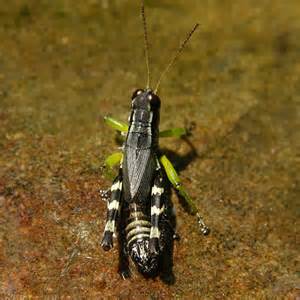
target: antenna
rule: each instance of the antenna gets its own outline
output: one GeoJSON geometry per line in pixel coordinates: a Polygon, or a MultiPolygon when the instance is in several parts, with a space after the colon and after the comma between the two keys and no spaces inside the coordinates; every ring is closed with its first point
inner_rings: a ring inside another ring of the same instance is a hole
{"type": "Polygon", "coordinates": [[[185,47],[187,43],[190,39],[193,34],[196,30],[199,25],[200,24],[196,23],[193,28],[188,34],[185,39],[181,44],[177,51],[167,66],[163,71],[160,76],[155,89],[154,92],[156,94],[161,83],[162,79],[169,70],[173,65],[185,47]]]}
{"type": "Polygon", "coordinates": [[[147,89],[149,88],[150,84],[150,75],[149,58],[149,43],[148,39],[147,28],[145,12],[145,5],[144,0],[142,0],[141,3],[141,16],[143,24],[144,36],[144,43],[145,53],[147,72],[147,86],[146,84],[147,89]]]}

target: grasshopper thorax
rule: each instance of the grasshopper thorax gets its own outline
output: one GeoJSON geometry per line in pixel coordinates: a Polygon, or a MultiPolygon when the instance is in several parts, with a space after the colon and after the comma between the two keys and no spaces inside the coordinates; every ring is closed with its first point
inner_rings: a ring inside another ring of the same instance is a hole
{"type": "Polygon", "coordinates": [[[132,101],[131,105],[132,109],[131,113],[130,122],[131,124],[135,124],[143,126],[152,127],[153,131],[158,131],[159,120],[160,104],[161,102],[159,97],[150,89],[137,89],[132,96],[132,101]]]}

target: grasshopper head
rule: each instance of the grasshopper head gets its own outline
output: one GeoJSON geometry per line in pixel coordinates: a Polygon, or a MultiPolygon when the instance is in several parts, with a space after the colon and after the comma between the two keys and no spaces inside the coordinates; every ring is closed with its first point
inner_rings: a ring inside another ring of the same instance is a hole
{"type": "Polygon", "coordinates": [[[159,110],[160,106],[160,98],[150,89],[138,89],[133,93],[132,98],[132,109],[135,110],[135,109],[144,110],[149,112],[151,111],[155,111],[159,110]]]}

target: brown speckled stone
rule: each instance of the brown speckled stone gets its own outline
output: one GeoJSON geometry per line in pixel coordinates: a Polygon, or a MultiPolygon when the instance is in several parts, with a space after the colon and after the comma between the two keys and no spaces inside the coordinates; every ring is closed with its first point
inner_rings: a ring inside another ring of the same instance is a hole
{"type": "Polygon", "coordinates": [[[24,296],[29,299],[57,296],[63,299],[245,299],[300,299],[299,258],[299,187],[300,113],[299,108],[300,88],[300,10],[299,1],[182,1],[147,1],[152,77],[157,78],[161,69],[188,29],[197,21],[201,23],[201,28],[162,84],[160,94],[162,101],[161,128],[194,124],[193,136],[189,138],[198,155],[188,155],[192,148],[183,141],[172,139],[161,140],[161,145],[181,170],[181,177],[211,228],[211,233],[207,238],[198,234],[195,220],[181,208],[174,194],[173,200],[177,209],[179,240],[174,246],[174,263],[175,285],[167,286],[158,279],[147,280],[135,273],[132,279],[123,282],[117,273],[118,256],[117,247],[107,254],[99,246],[106,213],[105,203],[99,197],[98,190],[111,184],[101,166],[106,156],[117,148],[113,131],[103,124],[102,117],[108,113],[125,122],[129,113],[131,92],[138,87],[144,87],[146,76],[138,1],[70,1],[64,0],[42,1],[10,1],[0,7],[0,267],[0,297],[24,296]]]}

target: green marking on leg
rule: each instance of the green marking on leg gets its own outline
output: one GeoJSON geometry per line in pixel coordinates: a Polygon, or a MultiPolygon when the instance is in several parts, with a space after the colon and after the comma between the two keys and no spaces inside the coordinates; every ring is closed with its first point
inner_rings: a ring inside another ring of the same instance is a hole
{"type": "Polygon", "coordinates": [[[208,235],[210,231],[208,227],[204,223],[203,219],[199,213],[197,208],[194,202],[188,194],[184,188],[181,183],[181,181],[175,169],[172,164],[164,154],[160,159],[160,161],[164,168],[166,172],[168,178],[171,183],[178,192],[180,196],[182,196],[186,202],[192,215],[196,215],[198,224],[203,235],[208,235]]]}
{"type": "Polygon", "coordinates": [[[114,153],[108,157],[105,161],[105,166],[110,167],[108,168],[113,168],[113,167],[121,162],[123,156],[122,152],[118,152],[114,153]]]}
{"type": "Polygon", "coordinates": [[[107,116],[105,117],[104,118],[104,122],[111,127],[119,131],[123,132],[127,132],[128,130],[128,125],[125,123],[117,120],[111,117],[107,116]]]}
{"type": "Polygon", "coordinates": [[[171,129],[165,130],[160,132],[159,135],[159,137],[175,137],[179,138],[187,134],[187,133],[186,129],[182,128],[173,128],[171,129]]]}
{"type": "Polygon", "coordinates": [[[164,155],[159,159],[162,164],[166,172],[166,174],[169,180],[174,187],[179,193],[179,195],[183,197],[188,205],[190,212],[192,215],[196,215],[198,212],[198,210],[194,202],[188,194],[183,186],[182,187],[181,181],[174,167],[167,157],[164,155]]]}

